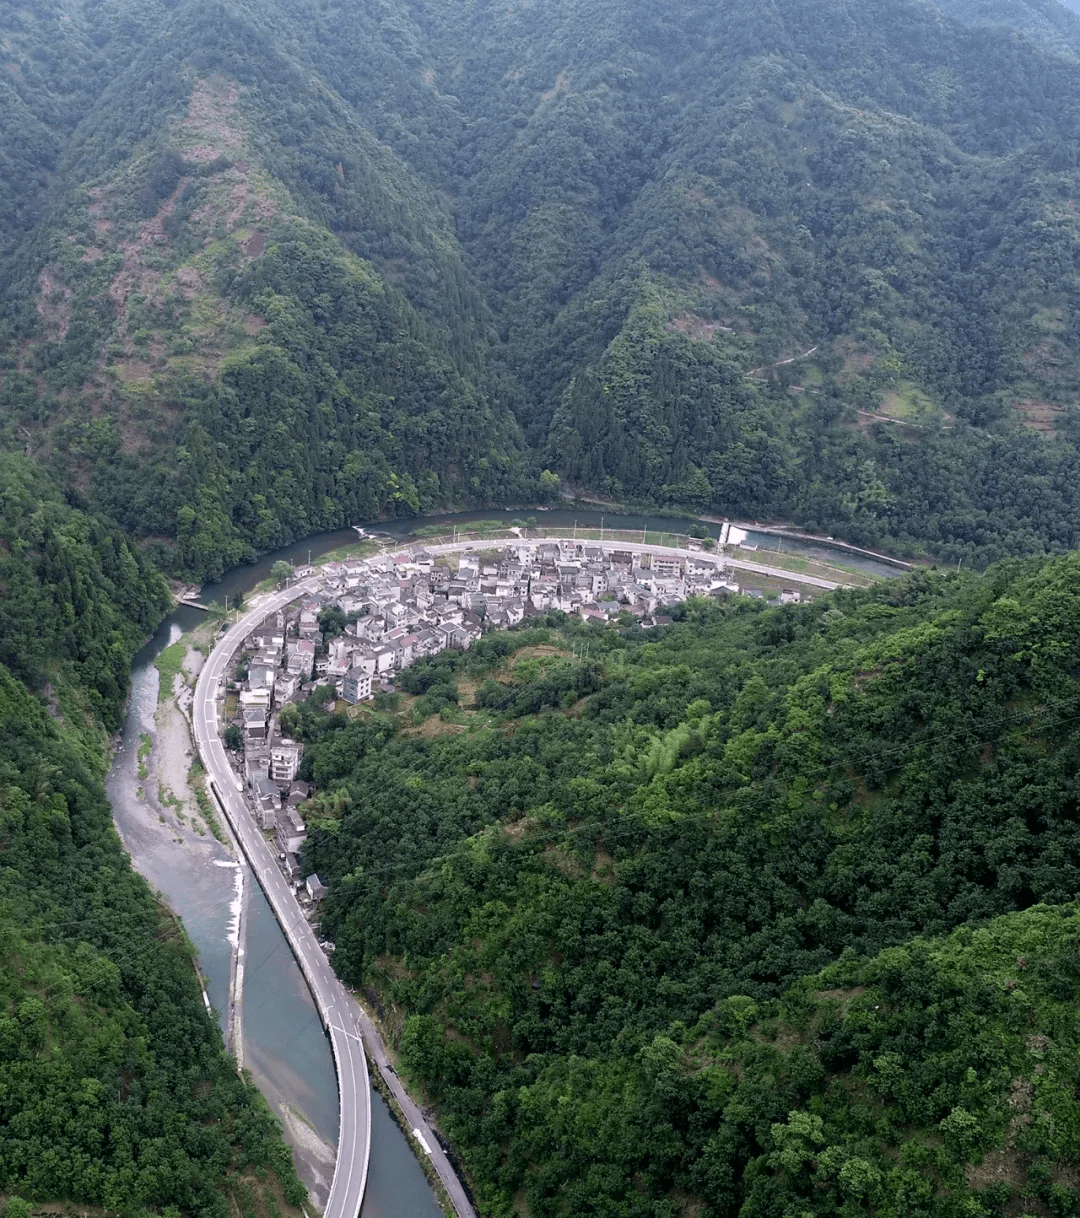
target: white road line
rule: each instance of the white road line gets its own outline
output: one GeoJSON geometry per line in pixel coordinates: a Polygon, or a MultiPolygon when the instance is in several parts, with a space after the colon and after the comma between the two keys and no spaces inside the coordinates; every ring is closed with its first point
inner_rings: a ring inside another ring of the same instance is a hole
{"type": "Polygon", "coordinates": [[[342,1140],[348,1142],[347,1157],[343,1154],[334,1173],[325,1218],[356,1218],[364,1196],[370,1153],[370,1087],[362,1041],[332,1023],[331,1014],[343,1021],[338,998],[325,958],[295,903],[296,922],[290,926],[292,891],[268,858],[268,847],[250,823],[245,802],[234,793],[232,773],[217,731],[216,683],[231,655],[257,623],[277,608],[313,590],[315,581],[306,581],[250,613],[226,634],[197,681],[196,700],[203,702],[203,715],[193,714],[196,742],[208,770],[221,789],[222,805],[250,861],[253,871],[263,880],[272,908],[291,943],[325,1021],[330,1021],[335,1060],[339,1075],[339,1110],[342,1140]],[[363,1069],[358,1068],[357,1053],[347,1045],[350,1038],[357,1041],[363,1069]]]}

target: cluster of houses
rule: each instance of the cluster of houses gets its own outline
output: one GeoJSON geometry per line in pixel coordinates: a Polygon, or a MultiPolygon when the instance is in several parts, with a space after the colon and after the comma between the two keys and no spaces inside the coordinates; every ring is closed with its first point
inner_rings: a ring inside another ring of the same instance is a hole
{"type": "MultiPolygon", "coordinates": [[[[567,541],[526,541],[437,557],[421,547],[399,555],[328,563],[320,568],[320,588],[289,609],[266,618],[248,640],[234,676],[240,687],[233,726],[241,732],[245,786],[259,825],[275,834],[284,871],[298,886],[301,878],[297,854],[307,832],[299,808],[312,792],[297,776],[303,747],[280,732],[279,711],[287,703],[307,696],[313,683],[333,685],[343,701],[355,704],[392,685],[394,675],[417,660],[450,648],[465,650],[486,630],[506,628],[551,610],[561,610],[591,621],[636,620],[647,629],[670,621],[657,610],[696,595],[741,591],[726,571],[723,557],[704,552],[686,556],[567,541]],[[324,639],[319,615],[327,606],[337,606],[344,622],[344,631],[324,639]]],[[[323,889],[316,875],[305,880],[307,895],[317,901],[323,889]]],[[[295,578],[310,578],[316,571],[308,567],[295,572],[295,578]]],[[[798,600],[799,593],[785,590],[780,600],[798,600]]]]}

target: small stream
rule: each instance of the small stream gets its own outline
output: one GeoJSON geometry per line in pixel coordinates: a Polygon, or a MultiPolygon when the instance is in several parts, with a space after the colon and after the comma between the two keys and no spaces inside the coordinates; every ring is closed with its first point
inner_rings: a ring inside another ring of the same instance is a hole
{"type": "MultiPolygon", "coordinates": [[[[182,607],[168,617],[133,661],[131,694],[121,739],[105,784],[119,832],[135,866],[178,914],[196,948],[208,999],[225,1032],[233,952],[237,940],[240,883],[243,890],[243,935],[246,954],[242,1010],[244,1063],[283,1121],[302,1177],[321,1207],[328,1193],[338,1132],[337,1089],[330,1046],[293,955],[249,869],[212,837],[199,834],[158,796],[156,773],[157,749],[147,760],[148,775],[140,778],[138,751],[142,733],[154,735],[159,676],[153,661],[160,651],[202,620],[200,611],[182,607]]],[[[382,1098],[372,1094],[372,1146],[369,1177],[361,1218],[438,1218],[441,1212],[424,1174],[382,1098]]],[[[297,565],[357,540],[350,528],[310,538],[233,571],[203,592],[209,600],[236,596],[268,577],[272,563],[282,558],[297,565]]],[[[556,509],[534,514],[543,528],[613,528],[685,533],[693,520],[556,509]]],[[[748,539],[759,545],[763,561],[771,548],[836,561],[881,578],[900,575],[898,568],[846,551],[754,531],[748,539]]],[[[463,527],[476,520],[511,520],[534,513],[488,511],[373,526],[405,539],[418,524],[463,527]]]]}

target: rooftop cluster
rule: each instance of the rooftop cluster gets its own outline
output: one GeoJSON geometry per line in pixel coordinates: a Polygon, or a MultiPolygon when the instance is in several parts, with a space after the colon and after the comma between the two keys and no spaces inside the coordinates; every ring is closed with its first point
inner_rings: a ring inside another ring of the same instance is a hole
{"type": "MultiPolygon", "coordinates": [[[[298,808],[312,794],[308,784],[297,780],[303,746],[282,733],[279,710],[290,701],[306,698],[319,684],[332,686],[340,699],[354,705],[393,685],[394,675],[417,660],[450,648],[465,650],[485,631],[503,629],[552,610],[575,614],[587,621],[637,623],[646,630],[671,621],[660,610],[696,595],[740,592],[726,570],[724,557],[556,539],[452,550],[415,548],[405,553],[335,562],[294,572],[297,578],[318,577],[317,587],[288,609],[269,615],[252,633],[240,654],[234,676],[240,688],[226,738],[242,758],[243,781],[260,826],[275,833],[284,870],[300,888],[300,869],[296,857],[307,831],[298,808]]],[[[784,591],[781,600],[799,600],[799,592],[784,591]]]]}

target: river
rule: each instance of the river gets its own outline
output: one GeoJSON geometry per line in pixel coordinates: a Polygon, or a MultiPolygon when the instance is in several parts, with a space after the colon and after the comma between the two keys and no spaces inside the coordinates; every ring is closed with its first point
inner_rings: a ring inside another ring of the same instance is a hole
{"type": "MultiPolygon", "coordinates": [[[[338,1132],[338,1100],[332,1053],[306,984],[270,908],[248,868],[214,838],[197,833],[189,821],[178,821],[168,804],[162,805],[154,789],[153,754],[141,762],[148,775],[140,776],[139,744],[144,733],[154,738],[159,679],[154,660],[162,649],[204,619],[197,610],[181,608],[167,619],[133,661],[131,693],[121,739],[105,784],[117,826],[135,865],[181,919],[196,949],[207,997],[225,1033],[233,955],[238,939],[241,883],[243,892],[245,967],[242,1007],[244,1063],[282,1120],[302,1178],[321,1208],[328,1193],[338,1132]]],[[[422,1170],[384,1101],[373,1093],[371,1160],[361,1218],[440,1218],[441,1209],[422,1170]]],[[[257,569],[247,568],[228,577],[229,596],[248,587],[260,576],[257,569]]]]}
{"type": "MultiPolygon", "coordinates": [[[[106,784],[117,826],[135,865],[180,917],[196,949],[209,1002],[225,1030],[234,950],[242,934],[245,952],[242,1016],[244,1063],[283,1121],[303,1178],[320,1206],[326,1200],[338,1130],[337,1090],[330,1047],[308,991],[289,948],[246,864],[213,838],[198,833],[159,799],[153,780],[153,754],[142,762],[144,773],[140,776],[139,742],[144,733],[156,740],[155,716],[158,700],[158,672],[153,662],[160,651],[204,619],[198,610],[182,607],[168,617],[133,661],[131,694],[122,735],[106,784]]],[[[370,1174],[361,1218],[437,1218],[441,1211],[422,1171],[381,1097],[373,1094],[370,1174]]],[[[531,514],[543,528],[611,528],[685,533],[694,520],[554,509],[535,513],[486,511],[372,525],[404,540],[416,527],[443,524],[460,528],[480,519],[510,521],[531,514]]],[[[280,558],[298,564],[358,540],[349,528],[307,539],[231,572],[203,592],[206,599],[234,598],[268,577],[272,564],[280,558]]],[[[901,574],[896,567],[844,550],[755,531],[748,538],[764,552],[779,546],[786,552],[834,559],[878,578],[901,574]]]]}

